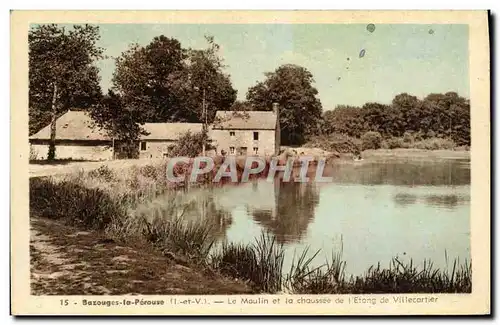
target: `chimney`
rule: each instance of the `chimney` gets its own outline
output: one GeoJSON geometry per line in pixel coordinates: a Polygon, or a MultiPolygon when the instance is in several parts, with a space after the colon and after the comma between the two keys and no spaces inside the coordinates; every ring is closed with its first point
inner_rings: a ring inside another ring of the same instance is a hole
{"type": "Polygon", "coordinates": [[[279,115],[279,104],[275,102],[272,105],[272,109],[275,114],[278,115],[279,115]]]}

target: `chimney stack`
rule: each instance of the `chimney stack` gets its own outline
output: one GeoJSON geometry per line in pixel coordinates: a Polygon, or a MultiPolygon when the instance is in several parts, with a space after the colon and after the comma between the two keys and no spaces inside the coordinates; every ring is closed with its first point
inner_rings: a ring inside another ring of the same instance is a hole
{"type": "Polygon", "coordinates": [[[279,115],[279,104],[275,102],[272,105],[273,112],[277,115],[279,115]]]}

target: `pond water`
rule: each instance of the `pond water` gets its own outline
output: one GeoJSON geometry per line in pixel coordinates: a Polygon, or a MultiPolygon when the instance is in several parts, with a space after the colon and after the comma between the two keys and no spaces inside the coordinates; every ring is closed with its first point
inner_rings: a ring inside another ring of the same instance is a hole
{"type": "Polygon", "coordinates": [[[285,270],[289,269],[293,254],[299,255],[307,246],[310,254],[320,251],[313,263],[320,265],[335,252],[341,249],[343,258],[346,262],[346,273],[361,275],[372,265],[388,266],[392,258],[397,256],[402,260],[412,259],[419,266],[424,259],[431,260],[437,268],[449,267],[455,257],[463,261],[470,258],[470,161],[457,159],[428,161],[401,160],[372,161],[338,164],[326,170],[324,174],[333,176],[333,183],[301,183],[261,180],[250,183],[216,188],[190,190],[183,199],[195,201],[196,212],[185,214],[189,218],[202,215],[214,221],[217,226],[217,239],[223,241],[247,243],[252,242],[265,230],[274,234],[279,242],[284,244],[286,251],[285,270]],[[199,213],[200,206],[203,212],[199,213]]]}

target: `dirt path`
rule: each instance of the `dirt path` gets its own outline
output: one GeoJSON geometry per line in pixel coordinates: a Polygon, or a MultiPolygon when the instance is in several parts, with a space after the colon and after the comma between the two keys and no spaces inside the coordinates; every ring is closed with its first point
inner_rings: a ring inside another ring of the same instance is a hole
{"type": "Polygon", "coordinates": [[[215,273],[189,266],[178,264],[150,248],[135,248],[121,246],[99,233],[79,231],[76,229],[48,219],[32,218],[30,247],[31,259],[31,292],[35,295],[107,295],[130,294],[238,294],[251,293],[250,288],[243,283],[221,277],[215,273]]]}

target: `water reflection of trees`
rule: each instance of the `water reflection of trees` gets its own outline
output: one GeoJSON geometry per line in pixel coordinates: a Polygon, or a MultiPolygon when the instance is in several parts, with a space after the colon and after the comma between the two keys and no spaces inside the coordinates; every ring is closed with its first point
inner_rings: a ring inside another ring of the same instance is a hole
{"type": "MultiPolygon", "coordinates": [[[[470,200],[470,197],[464,195],[450,194],[430,194],[421,196],[420,199],[426,204],[430,206],[441,207],[452,209],[465,202],[470,200]]],[[[414,194],[404,193],[397,193],[393,198],[394,202],[398,205],[403,206],[408,206],[415,203],[419,200],[418,196],[414,194]]]]}
{"type": "Polygon", "coordinates": [[[397,193],[393,198],[396,204],[402,206],[407,206],[416,203],[417,199],[417,196],[413,194],[405,193],[397,193]]]}
{"type": "Polygon", "coordinates": [[[424,199],[427,204],[434,206],[436,206],[448,208],[454,208],[461,203],[466,200],[466,198],[458,195],[450,194],[448,195],[427,195],[424,199]]]}
{"type": "Polygon", "coordinates": [[[464,162],[459,160],[455,161],[437,161],[431,162],[425,161],[419,162],[411,161],[384,162],[368,163],[360,165],[345,164],[333,166],[331,173],[334,178],[334,182],[345,183],[351,183],[377,185],[380,184],[403,185],[466,185],[470,184],[470,168],[464,166],[464,162]]]}
{"type": "Polygon", "coordinates": [[[315,210],[319,202],[319,192],[314,183],[306,183],[280,182],[276,180],[273,187],[275,207],[268,209],[254,209],[250,211],[253,216],[254,220],[262,225],[275,235],[278,242],[285,243],[300,240],[302,236],[306,233],[309,223],[314,219],[315,210]]]}
{"type": "Polygon", "coordinates": [[[206,222],[210,227],[210,233],[214,240],[222,240],[225,238],[226,232],[229,227],[232,223],[232,217],[230,212],[219,206],[215,200],[213,195],[203,195],[196,198],[196,200],[191,201],[189,208],[186,212],[186,220],[198,219],[196,221],[206,222]]]}

